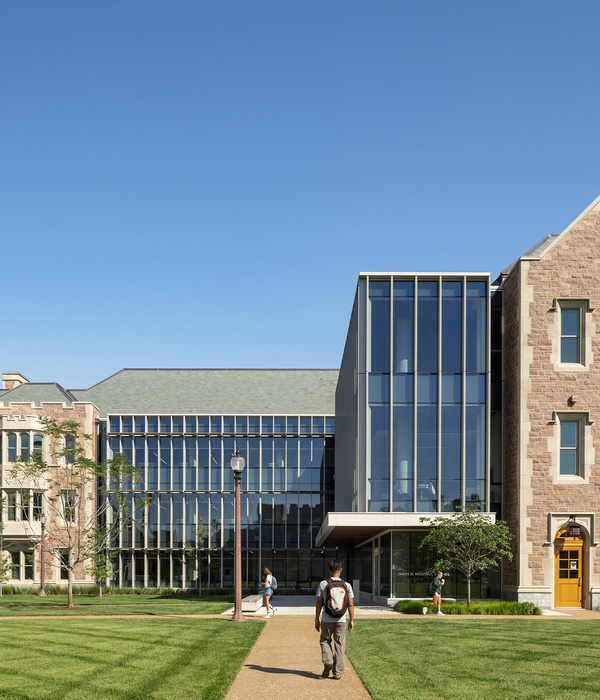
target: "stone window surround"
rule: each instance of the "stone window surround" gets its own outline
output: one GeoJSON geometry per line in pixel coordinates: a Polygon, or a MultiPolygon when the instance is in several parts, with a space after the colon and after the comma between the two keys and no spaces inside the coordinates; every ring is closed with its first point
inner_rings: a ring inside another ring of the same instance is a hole
{"type": "Polygon", "coordinates": [[[555,370],[560,371],[572,371],[576,372],[588,370],[593,360],[592,345],[592,337],[594,333],[594,325],[591,319],[591,315],[594,309],[589,298],[562,298],[558,297],[553,299],[549,312],[557,312],[554,324],[550,324],[550,332],[552,343],[552,355],[551,360],[555,370]],[[581,363],[561,363],[561,317],[560,313],[561,308],[577,308],[581,310],[580,329],[581,336],[580,343],[581,363]]]}
{"type": "Polygon", "coordinates": [[[594,452],[591,429],[593,422],[588,411],[553,411],[552,418],[548,424],[554,426],[552,437],[548,439],[548,447],[551,457],[551,476],[555,484],[589,484],[590,469],[594,462],[594,452]],[[560,475],[560,420],[580,421],[580,436],[579,475],[560,475]]]}
{"type": "Polygon", "coordinates": [[[595,522],[595,513],[581,513],[574,511],[566,512],[549,512],[547,516],[547,539],[543,546],[553,546],[558,531],[567,524],[571,517],[574,517],[576,524],[581,526],[584,533],[587,547],[597,547],[599,543],[596,541],[595,522]]]}

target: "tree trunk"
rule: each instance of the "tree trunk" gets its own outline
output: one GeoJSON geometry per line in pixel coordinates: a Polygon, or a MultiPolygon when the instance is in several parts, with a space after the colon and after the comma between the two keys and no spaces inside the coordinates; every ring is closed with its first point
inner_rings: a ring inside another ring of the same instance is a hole
{"type": "Polygon", "coordinates": [[[103,585],[101,581],[100,581],[98,585],[99,589],[99,597],[101,598],[103,595],[103,585]]]}
{"type": "Polygon", "coordinates": [[[471,576],[469,573],[467,576],[467,605],[469,609],[471,606],[471,576]]]}
{"type": "Polygon", "coordinates": [[[73,599],[73,576],[72,551],[69,549],[68,556],[68,609],[74,608],[73,599]]]}

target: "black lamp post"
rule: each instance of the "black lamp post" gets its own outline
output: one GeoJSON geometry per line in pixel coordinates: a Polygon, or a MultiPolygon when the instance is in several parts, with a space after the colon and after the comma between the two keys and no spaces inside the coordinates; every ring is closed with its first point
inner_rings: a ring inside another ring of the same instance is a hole
{"type": "Polygon", "coordinates": [[[230,621],[245,621],[242,611],[242,585],[241,562],[241,499],[240,494],[242,473],[245,466],[245,460],[240,454],[239,449],[236,449],[236,453],[231,460],[231,467],[234,473],[235,491],[235,563],[234,572],[235,604],[234,613],[230,621]]]}
{"type": "Polygon", "coordinates": [[[45,563],[44,559],[45,549],[45,534],[47,519],[46,515],[42,515],[40,518],[41,528],[41,540],[40,563],[40,587],[39,596],[46,596],[45,585],[45,563]]]}

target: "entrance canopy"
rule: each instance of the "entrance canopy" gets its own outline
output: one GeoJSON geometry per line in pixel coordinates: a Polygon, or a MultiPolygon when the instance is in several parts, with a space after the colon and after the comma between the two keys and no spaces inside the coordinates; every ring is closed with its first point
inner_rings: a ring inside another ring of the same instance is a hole
{"type": "MultiPolygon", "coordinates": [[[[358,512],[329,512],[326,517],[316,537],[315,546],[356,546],[390,529],[425,529],[429,526],[427,522],[421,522],[421,517],[429,517],[424,513],[378,512],[374,513],[358,512]]],[[[452,517],[452,514],[438,514],[432,513],[431,516],[440,517],[452,517]]]]}

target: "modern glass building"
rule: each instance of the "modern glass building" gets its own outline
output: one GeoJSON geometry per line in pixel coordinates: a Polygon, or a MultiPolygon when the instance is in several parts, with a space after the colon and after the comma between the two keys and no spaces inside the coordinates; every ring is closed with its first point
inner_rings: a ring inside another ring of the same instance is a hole
{"type": "Polygon", "coordinates": [[[100,443],[103,458],[122,451],[141,472],[139,483],[125,485],[135,512],[133,524],[121,528],[114,546],[118,564],[113,584],[124,586],[154,586],[227,588],[232,586],[234,571],[234,481],[230,461],[237,448],[247,461],[241,483],[243,587],[257,586],[263,565],[276,572],[280,587],[306,587],[323,578],[328,560],[337,550],[315,546],[315,536],[334,499],[334,391],[338,373],[331,370],[125,370],[80,394],[105,408],[100,417],[100,443]],[[135,508],[136,498],[151,494],[153,503],[141,511],[135,508]],[[144,385],[144,395],[135,396],[135,387],[144,385]]]}
{"type": "Polygon", "coordinates": [[[360,273],[336,395],[336,472],[335,511],[328,514],[318,536],[318,543],[348,546],[355,577],[370,584],[372,594],[387,597],[422,596],[427,568],[418,545],[427,525],[421,522],[422,516],[449,515],[461,508],[475,505],[489,511],[493,489],[490,469],[491,323],[490,283],[489,274],[434,274],[360,273]]]}

